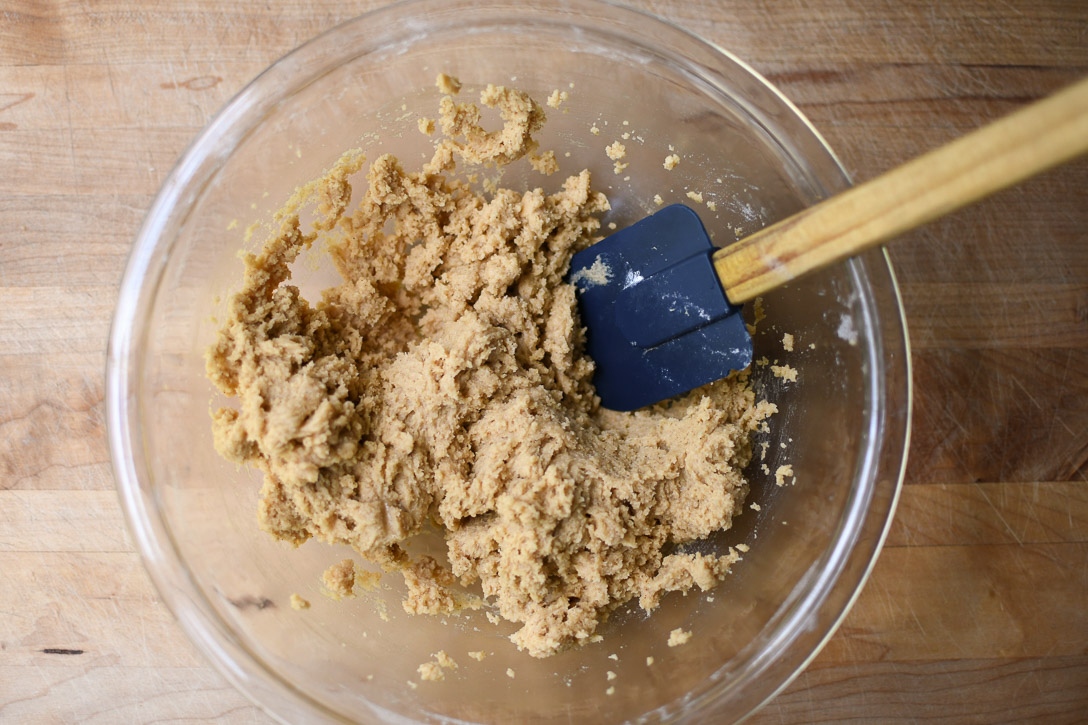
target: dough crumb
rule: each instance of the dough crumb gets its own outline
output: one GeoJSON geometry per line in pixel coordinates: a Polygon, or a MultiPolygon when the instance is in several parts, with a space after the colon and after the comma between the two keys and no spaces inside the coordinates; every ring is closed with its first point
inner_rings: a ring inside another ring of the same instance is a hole
{"type": "Polygon", "coordinates": [[[421,680],[426,681],[441,681],[445,679],[445,672],[438,662],[427,662],[420,665],[417,669],[421,680]]]}
{"type": "Polygon", "coordinates": [[[646,666],[651,666],[653,665],[655,660],[653,656],[647,656],[645,662],[646,662],[646,666]]]}
{"type": "Polygon", "coordinates": [[[766,314],[764,302],[764,297],[756,297],[753,303],[753,322],[757,325],[765,319],[766,319],[766,314]]]}
{"type": "MultiPolygon", "coordinates": [[[[618,175],[624,171],[630,164],[626,162],[616,161],[613,166],[614,173],[618,175]]],[[[626,178],[629,180],[629,177],[626,178]]]]}
{"type": "Polygon", "coordinates": [[[746,553],[750,551],[750,547],[743,543],[739,543],[735,546],[737,550],[743,553],[746,553]]]}
{"type": "Polygon", "coordinates": [[[703,203],[703,197],[701,192],[688,191],[686,194],[687,198],[688,198],[698,203],[703,203]]]}
{"type": "Polygon", "coordinates": [[[670,632],[669,638],[667,643],[669,647],[673,647],[680,646],[687,643],[692,637],[692,631],[685,631],[681,628],[676,628],[670,632]]]}
{"type": "Polygon", "coordinates": [[[485,651],[471,651],[467,653],[469,657],[478,661],[482,661],[486,656],[485,651]]]}
{"type": "Polygon", "coordinates": [[[582,288],[606,285],[611,281],[612,275],[612,270],[604,260],[602,256],[598,256],[589,267],[581,269],[570,277],[571,283],[582,288]]]}
{"type": "Polygon", "coordinates": [[[600,135],[601,132],[599,128],[595,125],[594,125],[589,128],[591,134],[596,135],[600,135]]]}
{"type": "Polygon", "coordinates": [[[794,351],[794,336],[789,333],[784,333],[782,339],[782,344],[785,351],[790,352],[794,351]]]}
{"type": "Polygon", "coordinates": [[[507,668],[506,673],[507,676],[512,679],[516,677],[516,675],[515,671],[511,668],[507,668]]]}
{"type": "Polygon", "coordinates": [[[618,655],[615,653],[611,653],[607,658],[614,661],[618,661],[618,655]]]}
{"type": "Polygon", "coordinates": [[[659,206],[661,206],[664,202],[664,201],[660,194],[655,194],[653,198],[654,203],[659,206]]]}
{"type": "Polygon", "coordinates": [[[755,502],[751,502],[750,504],[750,508],[754,511],[758,512],[762,510],[760,505],[759,504],[755,502]]]}
{"type": "Polygon", "coordinates": [[[296,593],[293,593],[290,598],[290,605],[292,609],[299,611],[307,609],[311,606],[310,602],[296,593]]]}
{"type": "Polygon", "coordinates": [[[789,382],[797,382],[798,371],[794,368],[788,365],[772,365],[771,370],[776,377],[789,382]]]}
{"type": "Polygon", "coordinates": [[[552,108],[558,109],[562,103],[568,99],[569,95],[567,91],[561,91],[555,88],[548,98],[546,102],[547,105],[552,108]]]}
{"type": "Polygon", "coordinates": [[[715,201],[711,200],[707,200],[705,203],[707,207],[710,211],[716,211],[717,207],[715,201]]]}
{"type": "Polygon", "coordinates": [[[794,473],[791,464],[787,464],[778,467],[775,473],[776,486],[784,486],[786,477],[794,477],[794,473]]]}
{"type": "Polygon", "coordinates": [[[609,681],[616,679],[617,675],[614,671],[607,671],[606,674],[606,679],[609,681]]]}
{"type": "Polygon", "coordinates": [[[449,654],[445,650],[441,650],[434,655],[436,661],[441,667],[452,670],[458,668],[457,664],[449,654]]]}
{"type": "Polygon", "coordinates": [[[335,599],[354,596],[355,576],[355,567],[353,559],[343,559],[342,561],[327,568],[322,575],[321,580],[328,593],[335,599]]]}
{"type": "Polygon", "coordinates": [[[605,691],[606,696],[611,696],[615,694],[615,687],[613,686],[609,686],[605,691]]]}
{"type": "Polygon", "coordinates": [[[462,85],[459,79],[441,72],[436,79],[436,85],[441,93],[449,95],[455,95],[460,92],[462,85]]]}
{"type": "Polygon", "coordinates": [[[426,118],[419,118],[417,122],[418,131],[426,135],[430,135],[434,133],[436,129],[436,127],[434,119],[426,118]]]}
{"type": "Polygon", "coordinates": [[[617,141],[606,147],[606,154],[611,160],[615,161],[624,158],[626,154],[626,150],[624,145],[618,141],[617,141]]]}
{"type": "Polygon", "coordinates": [[[534,154],[529,154],[529,161],[532,168],[543,175],[551,175],[559,171],[559,165],[554,152],[550,150],[538,155],[534,154]]]}
{"type": "Polygon", "coordinates": [[[356,567],[355,570],[355,587],[366,591],[373,592],[378,590],[382,574],[379,572],[374,572],[356,567]]]}
{"type": "Polygon", "coordinates": [[[666,156],[666,157],[663,163],[664,170],[672,170],[678,165],[680,161],[680,157],[676,154],[673,154],[666,156]]]}
{"type": "Polygon", "coordinates": [[[402,603],[403,609],[410,614],[449,614],[459,610],[457,598],[452,588],[455,578],[449,570],[439,565],[437,561],[427,556],[421,556],[402,570],[407,593],[402,603]]]}
{"type": "Polygon", "coordinates": [[[485,615],[489,622],[494,625],[498,625],[501,621],[500,617],[491,612],[486,612],[485,615]]]}
{"type": "Polygon", "coordinates": [[[815,350],[816,348],[816,344],[814,343],[810,343],[807,347],[811,350],[815,350]]]}
{"type": "Polygon", "coordinates": [[[418,683],[410,680],[406,683],[410,688],[414,690],[418,688],[418,683]]]}

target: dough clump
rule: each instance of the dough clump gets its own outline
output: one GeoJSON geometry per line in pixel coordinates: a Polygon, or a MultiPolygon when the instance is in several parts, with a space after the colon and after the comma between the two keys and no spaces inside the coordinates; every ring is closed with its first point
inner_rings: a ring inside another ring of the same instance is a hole
{"type": "MultiPolygon", "coordinates": [[[[483,130],[479,106],[442,98],[440,124],[445,135],[429,163],[410,173],[391,155],[378,156],[366,169],[366,186],[353,201],[352,177],[366,164],[360,151],[347,152],[325,176],[301,188],[275,218],[277,226],[258,253],[244,256],[245,277],[207,359],[207,374],[221,392],[238,400],[212,414],[216,448],[227,458],[264,471],[258,514],[262,529],[297,546],[311,538],[350,546],[366,559],[405,576],[408,612],[447,613],[457,605],[450,588],[478,583],[503,617],[523,625],[510,639],[536,657],[588,641],[611,611],[633,598],[650,611],[665,592],[714,587],[738,556],[684,553],[682,546],[729,527],[749,488],[740,471],[751,458],[749,435],[775,406],[757,402],[743,372],[665,404],[630,414],[602,409],[592,387],[593,362],[585,356],[574,288],[564,281],[572,254],[599,239],[599,215],[610,207],[604,195],[592,189],[588,170],[569,177],[557,193],[498,189],[487,199],[453,174],[457,163],[503,165],[532,153],[545,112],[525,92],[488,85],[479,100],[498,109],[504,124],[497,132],[483,130]],[[344,281],[310,303],[290,281],[295,257],[320,239],[344,281]],[[404,545],[432,525],[446,537],[448,564],[409,555],[404,545]]],[[[329,589],[351,592],[351,574],[345,562],[329,576],[329,589]]]]}

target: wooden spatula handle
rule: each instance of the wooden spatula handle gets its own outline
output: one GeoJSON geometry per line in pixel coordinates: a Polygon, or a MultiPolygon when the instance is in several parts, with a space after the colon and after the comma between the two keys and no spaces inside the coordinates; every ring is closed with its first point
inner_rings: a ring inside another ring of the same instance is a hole
{"type": "Polygon", "coordinates": [[[856,254],[1088,151],[1088,78],[1072,86],[854,188],[826,200],[715,253],[714,266],[731,302],[743,303],[797,277],[856,254]]]}

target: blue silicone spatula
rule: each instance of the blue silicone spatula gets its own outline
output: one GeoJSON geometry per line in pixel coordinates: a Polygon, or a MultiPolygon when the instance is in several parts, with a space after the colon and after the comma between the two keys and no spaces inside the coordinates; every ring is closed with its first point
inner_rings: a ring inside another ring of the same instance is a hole
{"type": "Polygon", "coordinates": [[[742,304],[809,272],[836,263],[1088,151],[1088,79],[1050,97],[775,224],[722,249],[714,248],[697,214],[685,205],[672,205],[574,255],[568,279],[577,287],[582,321],[587,329],[587,351],[596,364],[594,382],[604,408],[629,411],[679,395],[747,367],[752,361],[752,342],[740,313],[742,304]]]}

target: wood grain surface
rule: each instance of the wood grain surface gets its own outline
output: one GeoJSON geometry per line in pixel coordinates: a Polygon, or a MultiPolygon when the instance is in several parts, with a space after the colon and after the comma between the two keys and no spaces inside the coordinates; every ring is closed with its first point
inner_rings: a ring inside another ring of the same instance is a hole
{"type": "MultiPolygon", "coordinates": [[[[104,419],[103,369],[108,325],[126,255],[150,200],[178,155],[215,110],[271,61],[315,34],[381,3],[325,0],[264,2],[107,0],[5,0],[0,18],[0,723],[271,722],[203,661],[158,600],[123,525],[109,468],[104,419]]],[[[1082,159],[913,233],[892,248],[912,334],[916,398],[912,448],[901,505],[886,547],[865,590],[838,633],[805,672],[752,720],[757,723],[862,722],[1084,722],[1088,715],[1088,163],[1082,159]]],[[[796,101],[862,181],[1088,74],[1088,6],[1082,0],[1021,2],[890,0],[787,0],[772,2],[644,0],[636,3],[735,51],[796,101]]]]}

